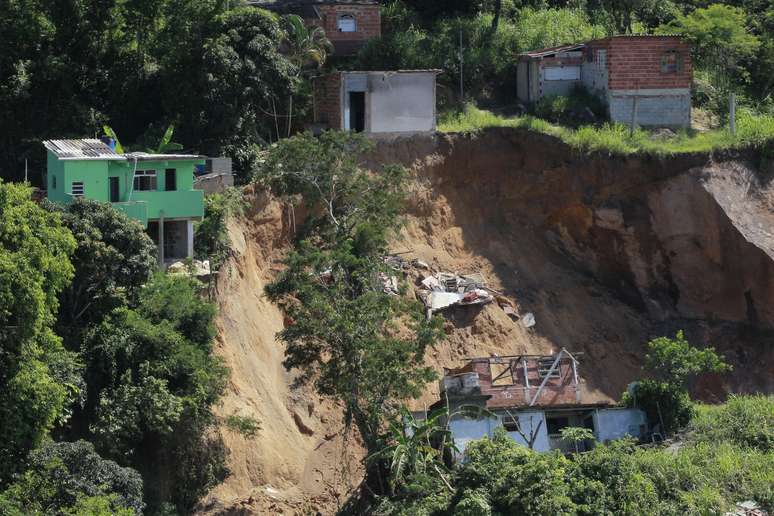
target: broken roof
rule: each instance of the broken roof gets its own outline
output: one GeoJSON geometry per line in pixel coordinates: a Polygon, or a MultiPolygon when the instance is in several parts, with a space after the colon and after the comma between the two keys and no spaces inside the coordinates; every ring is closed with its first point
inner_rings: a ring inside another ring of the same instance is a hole
{"type": "Polygon", "coordinates": [[[585,43],[577,43],[579,44],[564,45],[535,50],[530,51],[519,54],[519,56],[533,58],[544,57],[555,54],[564,52],[568,52],[581,49],[585,47],[585,43]]]}
{"type": "Polygon", "coordinates": [[[204,156],[184,154],[159,154],[139,152],[120,154],[111,149],[106,143],[98,139],[70,139],[66,140],[47,140],[43,142],[44,147],[51,152],[60,160],[93,160],[126,161],[160,161],[183,160],[193,160],[204,159],[204,156]]]}
{"type": "Polygon", "coordinates": [[[614,39],[626,39],[649,38],[657,39],[678,38],[683,37],[679,34],[665,34],[661,35],[641,34],[619,34],[600,38],[596,38],[582,43],[568,44],[540,49],[537,49],[525,52],[519,54],[519,57],[536,58],[540,58],[564,52],[570,52],[584,48],[590,43],[614,39]]]}

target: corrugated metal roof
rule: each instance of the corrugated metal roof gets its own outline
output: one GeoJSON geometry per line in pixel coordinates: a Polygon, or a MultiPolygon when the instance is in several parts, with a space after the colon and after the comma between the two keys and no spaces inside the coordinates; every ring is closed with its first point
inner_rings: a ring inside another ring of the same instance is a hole
{"type": "Polygon", "coordinates": [[[99,139],[79,139],[75,140],[47,140],[43,142],[44,147],[51,152],[60,160],[100,160],[123,161],[163,161],[204,159],[205,156],[184,154],[158,154],[139,152],[119,154],[99,139]]]}
{"type": "Polygon", "coordinates": [[[577,43],[579,44],[565,45],[535,50],[530,51],[519,54],[519,56],[532,57],[543,57],[557,53],[566,52],[580,49],[585,47],[585,43],[577,43]]]}
{"type": "Polygon", "coordinates": [[[43,142],[44,146],[56,156],[60,159],[86,159],[119,160],[123,159],[123,157],[110,148],[107,144],[98,139],[79,139],[77,140],[48,140],[43,142]]]}

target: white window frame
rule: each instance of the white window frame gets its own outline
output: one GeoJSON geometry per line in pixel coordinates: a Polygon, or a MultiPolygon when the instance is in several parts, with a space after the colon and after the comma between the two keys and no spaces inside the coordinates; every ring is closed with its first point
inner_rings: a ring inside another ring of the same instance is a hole
{"type": "Polygon", "coordinates": [[[355,16],[349,13],[345,13],[337,16],[337,31],[347,33],[352,33],[357,32],[357,21],[355,16]],[[346,20],[347,21],[351,21],[351,30],[345,30],[342,26],[342,22],[346,20]]]}
{"type": "Polygon", "coordinates": [[[137,170],[134,175],[133,184],[133,191],[154,191],[158,190],[157,175],[156,170],[137,170]],[[142,181],[138,182],[137,180],[143,178],[153,178],[152,182],[155,188],[147,189],[138,188],[138,184],[142,184],[142,181]]]}
{"type": "Polygon", "coordinates": [[[544,80],[549,81],[576,81],[581,79],[581,71],[579,65],[574,65],[570,66],[544,67],[544,80]],[[564,75],[570,70],[574,70],[577,72],[571,77],[568,75],[564,75]],[[554,73],[558,75],[548,76],[554,73]]]}
{"type": "Polygon", "coordinates": [[[595,61],[598,68],[605,68],[606,66],[606,49],[597,49],[595,53],[595,61]]]}
{"type": "Polygon", "coordinates": [[[85,190],[84,181],[73,181],[71,184],[71,197],[80,197],[84,196],[85,190]]]}

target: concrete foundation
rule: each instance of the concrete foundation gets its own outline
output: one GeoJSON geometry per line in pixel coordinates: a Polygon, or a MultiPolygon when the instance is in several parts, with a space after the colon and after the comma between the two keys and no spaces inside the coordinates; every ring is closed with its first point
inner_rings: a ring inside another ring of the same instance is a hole
{"type": "Polygon", "coordinates": [[[690,89],[652,89],[648,90],[609,90],[608,95],[608,101],[610,120],[625,124],[631,124],[633,111],[636,105],[635,123],[640,126],[651,127],[686,127],[690,125],[691,111],[690,89]]]}

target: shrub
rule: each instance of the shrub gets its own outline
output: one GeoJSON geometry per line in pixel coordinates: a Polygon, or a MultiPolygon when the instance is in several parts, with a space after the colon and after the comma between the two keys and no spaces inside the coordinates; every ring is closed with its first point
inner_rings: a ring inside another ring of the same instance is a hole
{"type": "Polygon", "coordinates": [[[536,116],[551,122],[573,127],[585,124],[589,124],[606,118],[606,108],[604,102],[598,97],[590,93],[583,87],[577,87],[568,95],[548,95],[543,97],[536,102],[533,109],[536,116]]]}
{"type": "Polygon", "coordinates": [[[774,396],[757,395],[753,396],[732,396],[726,404],[718,406],[700,406],[691,425],[696,434],[696,440],[707,442],[727,441],[759,450],[763,452],[774,452],[774,396]]]}
{"type": "Polygon", "coordinates": [[[624,394],[622,402],[626,407],[643,409],[652,425],[663,422],[662,432],[670,433],[681,429],[688,425],[694,413],[694,407],[689,395],[684,389],[668,383],[651,380],[643,380],[636,384],[632,393],[628,392],[624,394]]]}

